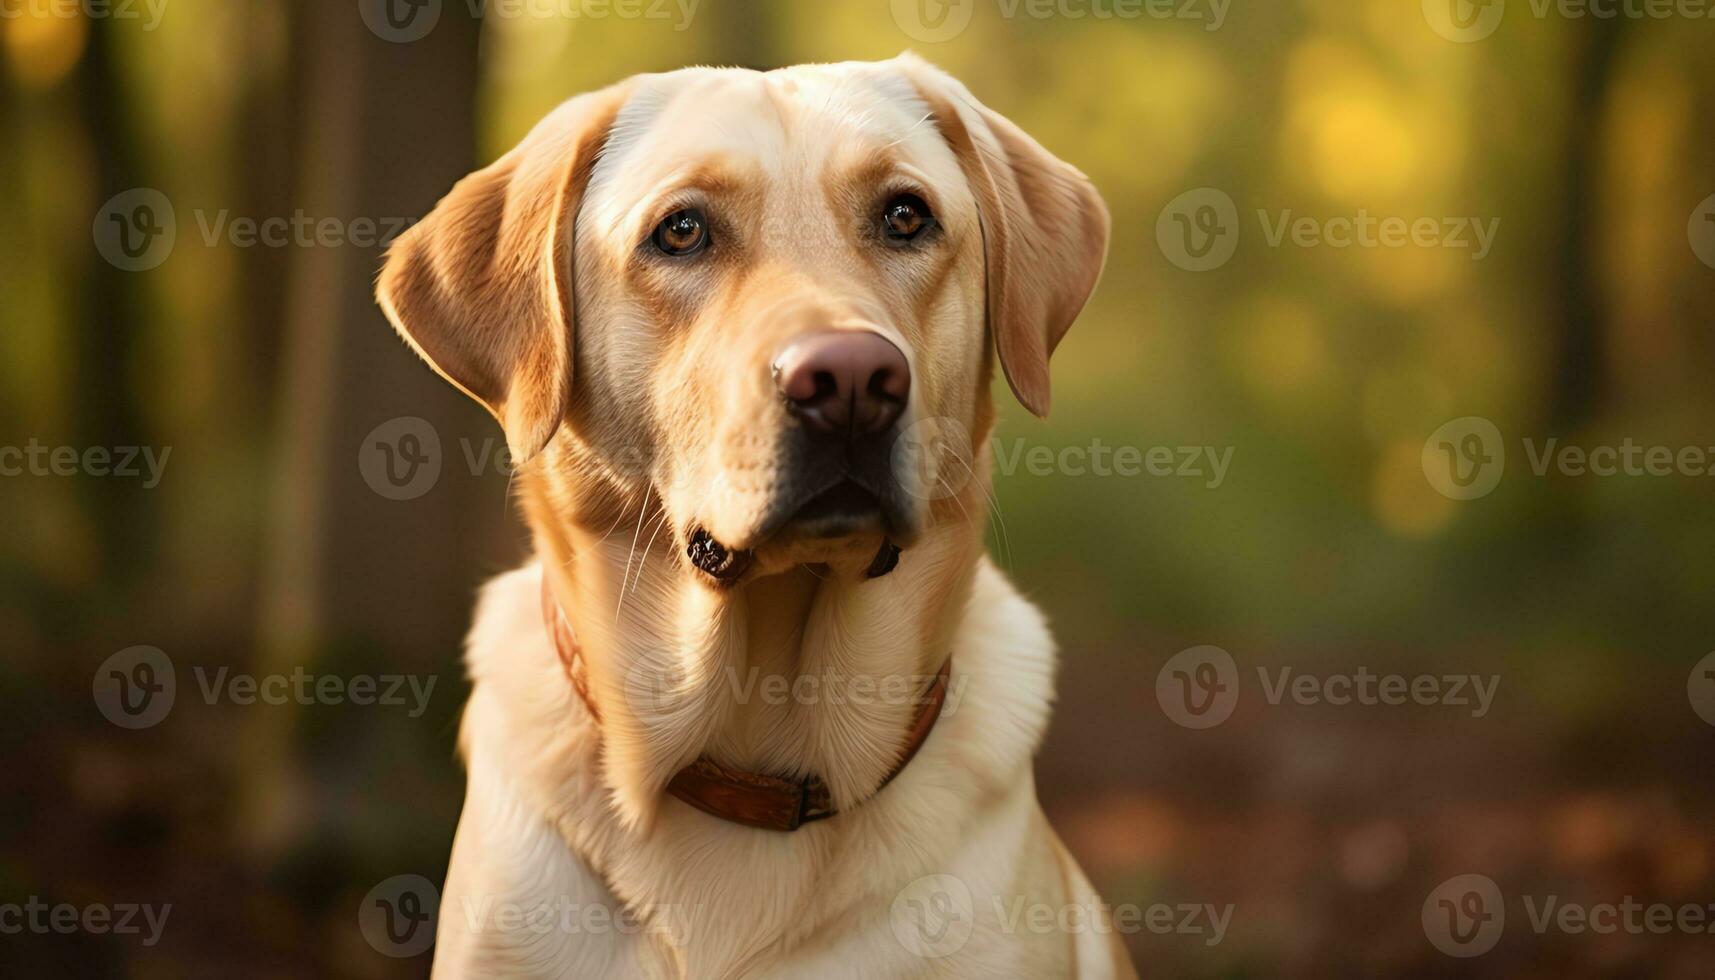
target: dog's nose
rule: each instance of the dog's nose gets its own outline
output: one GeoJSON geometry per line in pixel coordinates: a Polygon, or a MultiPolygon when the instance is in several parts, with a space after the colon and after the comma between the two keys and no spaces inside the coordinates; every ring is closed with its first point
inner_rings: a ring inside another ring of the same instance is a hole
{"type": "Polygon", "coordinates": [[[812,430],[849,436],[874,434],[891,426],[904,409],[910,392],[910,368],[901,349],[877,333],[860,330],[843,330],[812,334],[795,340],[780,352],[773,364],[774,381],[794,413],[812,430]]]}

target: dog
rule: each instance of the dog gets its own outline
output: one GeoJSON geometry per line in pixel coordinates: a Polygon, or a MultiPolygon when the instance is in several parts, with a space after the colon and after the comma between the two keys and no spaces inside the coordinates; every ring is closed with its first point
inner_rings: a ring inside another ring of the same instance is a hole
{"type": "Polygon", "coordinates": [[[403,339],[444,378],[489,409],[503,427],[537,558],[485,587],[467,646],[472,691],[459,736],[469,784],[441,901],[434,968],[437,977],[1134,977],[1101,899],[1049,825],[1036,798],[1031,763],[1049,717],[1056,654],[1044,622],[985,555],[994,361],[1026,409],[1047,415],[1050,356],[1094,290],[1105,261],[1111,219],[1091,182],[928,62],[908,53],[888,62],[801,66],[770,71],[700,68],[637,77],[564,103],[496,163],[465,178],[390,249],[377,285],[378,302],[403,339]]]}

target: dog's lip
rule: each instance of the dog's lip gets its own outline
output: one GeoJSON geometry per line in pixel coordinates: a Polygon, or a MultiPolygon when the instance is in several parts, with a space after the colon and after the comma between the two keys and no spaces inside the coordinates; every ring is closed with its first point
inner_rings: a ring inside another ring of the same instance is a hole
{"type": "Polygon", "coordinates": [[[891,493],[854,473],[841,471],[805,488],[776,507],[771,517],[757,533],[754,547],[782,537],[829,540],[869,533],[879,533],[892,536],[905,536],[904,517],[893,503],[891,493]]]}
{"type": "Polygon", "coordinates": [[[792,514],[786,523],[818,528],[827,524],[861,523],[884,518],[881,497],[848,476],[831,487],[811,497],[792,514]]]}

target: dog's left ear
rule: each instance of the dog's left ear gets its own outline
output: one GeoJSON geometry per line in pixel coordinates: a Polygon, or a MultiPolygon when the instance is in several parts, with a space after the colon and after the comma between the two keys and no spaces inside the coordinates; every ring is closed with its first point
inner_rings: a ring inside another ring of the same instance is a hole
{"type": "Polygon", "coordinates": [[[1049,358],[1091,295],[1105,264],[1110,228],[1108,209],[1088,178],[1074,167],[1058,159],[1010,121],[979,103],[962,83],[909,52],[895,61],[932,112],[934,123],[951,146],[978,201],[986,257],[988,320],[1003,370],[1018,400],[1036,416],[1046,417],[1050,404],[1049,358]]]}
{"type": "Polygon", "coordinates": [[[573,366],[573,230],[584,187],[614,119],[625,101],[623,86],[573,98],[551,113],[516,147],[492,165],[461,180],[426,217],[393,243],[377,285],[377,300],[400,335],[443,377],[488,408],[504,427],[513,460],[523,462],[541,450],[558,430],[570,396],[573,366]]]}

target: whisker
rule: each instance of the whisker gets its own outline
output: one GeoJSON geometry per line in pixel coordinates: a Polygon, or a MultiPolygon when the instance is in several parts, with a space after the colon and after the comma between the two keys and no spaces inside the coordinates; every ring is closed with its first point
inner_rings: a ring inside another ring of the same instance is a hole
{"type": "Polygon", "coordinates": [[[667,521],[667,512],[663,507],[659,517],[654,523],[654,527],[639,563],[639,571],[631,586],[631,592],[634,594],[647,569],[647,561],[654,542],[667,521]]]}
{"type": "Polygon", "coordinates": [[[641,494],[641,502],[637,519],[637,525],[623,574],[615,616],[615,626],[619,623],[626,595],[626,586],[630,576],[631,564],[636,551],[636,545],[640,538],[649,498],[648,490],[644,489],[641,494]]]}

